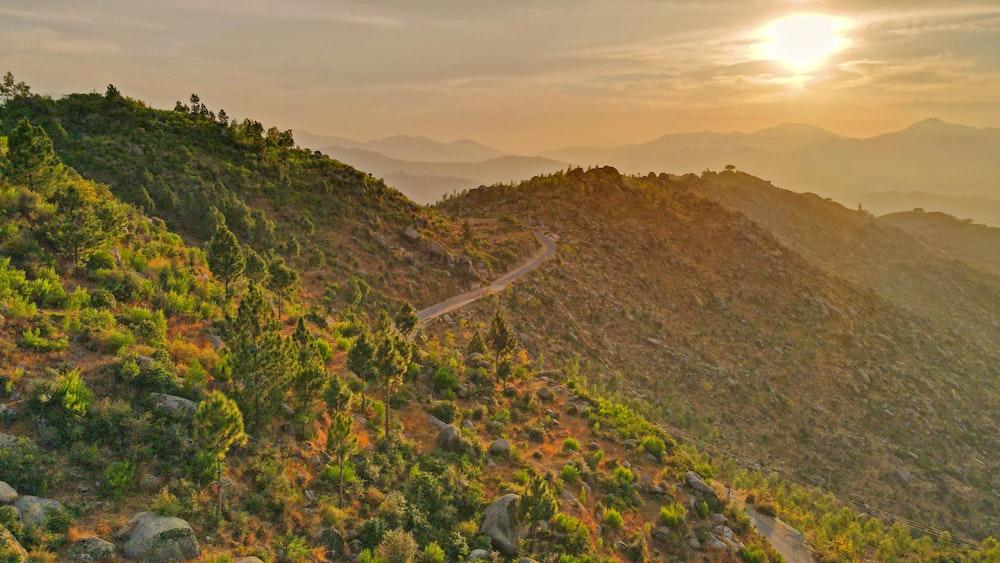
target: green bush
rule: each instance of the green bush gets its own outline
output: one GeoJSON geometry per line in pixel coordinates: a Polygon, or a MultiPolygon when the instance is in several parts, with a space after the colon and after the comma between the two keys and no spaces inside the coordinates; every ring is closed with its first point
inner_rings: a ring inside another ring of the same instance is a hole
{"type": "Polygon", "coordinates": [[[123,497],[130,488],[134,479],[135,469],[133,465],[127,461],[117,461],[109,464],[103,473],[102,485],[108,496],[118,499],[123,497]]]}
{"type": "Polygon", "coordinates": [[[431,542],[425,546],[418,560],[422,563],[444,563],[446,556],[445,552],[436,542],[431,542]]]}
{"type": "Polygon", "coordinates": [[[739,554],[743,563],[766,563],[768,559],[766,553],[758,547],[752,546],[748,546],[739,552],[739,554]]]}
{"type": "Polygon", "coordinates": [[[639,451],[648,453],[654,456],[658,460],[662,461],[666,448],[664,440],[657,436],[647,435],[642,440],[639,446],[639,451]]]}
{"type": "Polygon", "coordinates": [[[456,371],[450,366],[441,365],[437,367],[431,377],[431,383],[435,390],[439,392],[448,391],[458,391],[459,381],[456,371]]]}
{"type": "Polygon", "coordinates": [[[435,401],[431,406],[429,410],[431,414],[440,420],[448,424],[455,422],[458,416],[459,410],[454,401],[435,401]]]}
{"type": "Polygon", "coordinates": [[[576,483],[579,479],[581,474],[579,469],[575,465],[571,464],[567,464],[562,467],[560,474],[562,480],[567,483],[576,483]]]}
{"type": "Polygon", "coordinates": [[[73,522],[73,518],[69,511],[64,508],[60,508],[46,512],[45,521],[44,528],[50,532],[58,534],[64,534],[69,530],[73,522]]]}
{"type": "Polygon", "coordinates": [[[552,521],[552,529],[563,537],[564,539],[560,547],[564,549],[568,553],[574,555],[580,555],[586,553],[589,547],[589,533],[586,525],[580,520],[570,515],[561,512],[556,514],[552,521]]]}
{"type": "Polygon", "coordinates": [[[58,351],[64,350],[68,348],[68,340],[65,338],[51,338],[43,336],[42,329],[38,328],[27,328],[23,334],[22,345],[26,348],[47,352],[58,351]]]}
{"type": "Polygon", "coordinates": [[[575,438],[571,437],[567,437],[563,442],[562,447],[562,452],[575,452],[580,450],[580,444],[575,438]]]}
{"type": "Polygon", "coordinates": [[[166,337],[166,320],[162,310],[152,311],[140,306],[125,306],[118,320],[124,325],[130,328],[134,334],[144,342],[151,345],[155,345],[163,343],[166,337]]]}
{"type": "Polygon", "coordinates": [[[604,517],[603,519],[604,525],[613,530],[620,530],[624,523],[623,518],[618,510],[611,508],[607,508],[604,513],[604,517]]]}
{"type": "Polygon", "coordinates": [[[661,523],[666,526],[672,528],[676,528],[682,525],[685,521],[687,512],[684,506],[678,503],[673,503],[666,506],[661,506],[659,515],[661,523]]]}

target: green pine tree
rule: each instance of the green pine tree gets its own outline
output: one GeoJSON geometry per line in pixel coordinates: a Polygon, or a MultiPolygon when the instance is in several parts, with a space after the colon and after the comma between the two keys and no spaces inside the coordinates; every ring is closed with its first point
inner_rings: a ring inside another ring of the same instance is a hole
{"type": "Polygon", "coordinates": [[[558,507],[558,503],[546,480],[540,476],[535,475],[518,501],[517,512],[522,522],[526,522],[529,526],[531,543],[533,545],[539,522],[546,522],[555,516],[558,507]]]}
{"type": "Polygon", "coordinates": [[[466,350],[466,355],[476,354],[476,353],[485,355],[488,351],[486,345],[480,332],[476,330],[473,335],[468,344],[466,350]]]}
{"type": "Polygon", "coordinates": [[[390,328],[377,334],[374,356],[374,360],[376,376],[383,389],[385,406],[385,437],[387,444],[390,440],[390,400],[402,385],[404,376],[408,368],[411,355],[411,349],[409,345],[394,327],[390,328]]]}
{"type": "Polygon", "coordinates": [[[32,126],[27,118],[22,118],[8,138],[8,150],[3,169],[4,176],[12,183],[26,185],[29,189],[48,195],[42,188],[49,182],[45,181],[51,177],[59,162],[54,153],[52,141],[41,126],[32,126]]]}
{"type": "Polygon", "coordinates": [[[268,264],[268,268],[267,287],[278,296],[278,311],[279,319],[282,315],[282,304],[283,300],[291,301],[299,288],[299,279],[298,272],[286,265],[283,259],[279,257],[268,264]]]}
{"type": "Polygon", "coordinates": [[[281,324],[258,286],[251,284],[234,317],[227,318],[225,337],[227,345],[226,361],[232,373],[230,382],[231,394],[244,414],[249,429],[256,432],[277,412],[288,389],[294,366],[289,343],[281,336],[281,324]]]}
{"type": "Polygon", "coordinates": [[[300,317],[292,337],[297,353],[297,361],[296,372],[291,381],[291,399],[296,420],[303,425],[312,420],[312,409],[318,399],[329,376],[318,347],[316,339],[308,330],[305,325],[304,319],[300,317]]]}
{"type": "Polygon", "coordinates": [[[367,405],[365,390],[368,382],[372,381],[375,377],[374,367],[373,363],[375,350],[374,347],[373,336],[366,330],[362,330],[355,339],[353,344],[348,352],[347,363],[348,369],[361,379],[361,407],[363,412],[367,405]]]}
{"type": "Polygon", "coordinates": [[[508,325],[506,320],[502,313],[498,310],[493,317],[490,329],[486,338],[486,343],[495,356],[495,363],[494,368],[498,378],[501,374],[500,365],[502,360],[508,357],[513,351],[518,343],[515,335],[508,325]]]}
{"type": "Polygon", "coordinates": [[[202,450],[214,459],[224,459],[231,446],[244,444],[247,438],[244,432],[244,423],[243,416],[236,402],[230,399],[220,391],[214,391],[198,404],[193,421],[195,441],[202,450]]]}
{"type": "Polygon", "coordinates": [[[346,459],[357,451],[358,438],[352,431],[352,420],[350,415],[346,413],[338,413],[334,415],[333,420],[327,432],[327,453],[338,462],[339,474],[338,497],[338,506],[342,507],[344,499],[344,469],[346,459]]]}
{"type": "Polygon", "coordinates": [[[409,301],[404,301],[400,308],[397,312],[394,319],[395,325],[403,335],[410,336],[416,328],[419,322],[417,312],[409,301]]]}
{"type": "Polygon", "coordinates": [[[226,299],[229,300],[231,296],[231,284],[240,279],[246,267],[246,260],[235,235],[223,224],[219,225],[209,243],[208,254],[209,267],[214,275],[223,281],[225,288],[226,299]]]}

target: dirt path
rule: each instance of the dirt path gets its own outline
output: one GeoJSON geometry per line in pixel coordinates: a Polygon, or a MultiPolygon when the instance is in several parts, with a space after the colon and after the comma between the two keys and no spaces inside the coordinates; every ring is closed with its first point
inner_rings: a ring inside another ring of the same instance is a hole
{"type": "Polygon", "coordinates": [[[504,290],[508,284],[524,276],[555,255],[558,236],[535,231],[533,234],[541,246],[528,261],[516,269],[505,274],[488,285],[461,294],[421,310],[417,314],[419,320],[418,329],[433,319],[461,308],[473,302],[490,293],[494,293],[504,290]]]}
{"type": "Polygon", "coordinates": [[[753,522],[758,532],[768,540],[774,548],[782,557],[786,563],[816,563],[812,556],[801,533],[779,519],[760,514],[747,506],[746,511],[753,522]]]}

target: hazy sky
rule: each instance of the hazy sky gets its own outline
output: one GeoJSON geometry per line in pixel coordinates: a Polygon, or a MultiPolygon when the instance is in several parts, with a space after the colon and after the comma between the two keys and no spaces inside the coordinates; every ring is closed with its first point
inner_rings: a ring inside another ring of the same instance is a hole
{"type": "Polygon", "coordinates": [[[10,70],[40,93],[102,92],[108,83],[157,107],[171,107],[194,92],[212,109],[278,126],[365,140],[402,132],[442,139],[473,138],[505,150],[526,153],[576,144],[607,145],[648,140],[664,133],[699,130],[746,131],[791,121],[812,123],[846,135],[868,135],[896,129],[930,116],[977,126],[1000,126],[1000,2],[909,0],[762,1],[758,0],[419,0],[158,0],[4,0],[0,5],[0,72],[10,70]],[[821,13],[839,18],[842,49],[814,69],[800,72],[762,56],[762,30],[773,20],[799,13],[821,13]]]}

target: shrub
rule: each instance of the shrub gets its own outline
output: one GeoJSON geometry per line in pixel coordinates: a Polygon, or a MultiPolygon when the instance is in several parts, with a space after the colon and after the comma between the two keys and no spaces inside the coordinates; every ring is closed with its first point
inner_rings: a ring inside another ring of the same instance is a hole
{"type": "Polygon", "coordinates": [[[453,401],[435,401],[429,409],[431,414],[442,421],[449,424],[456,421],[459,411],[459,409],[453,401]]]}
{"type": "Polygon", "coordinates": [[[103,475],[102,484],[104,489],[110,497],[118,499],[123,497],[130,487],[134,478],[135,468],[130,462],[126,461],[111,462],[105,470],[103,475]]]}
{"type": "Polygon", "coordinates": [[[706,501],[701,501],[696,505],[696,509],[697,513],[700,518],[707,518],[711,511],[709,506],[706,501]]]}
{"type": "Polygon", "coordinates": [[[563,442],[562,447],[562,452],[572,452],[579,451],[580,447],[579,442],[575,438],[571,437],[567,437],[563,442]]]}
{"type": "Polygon", "coordinates": [[[683,505],[677,503],[673,503],[667,506],[661,506],[660,511],[660,520],[663,525],[672,528],[676,528],[683,524],[686,518],[687,511],[683,505]]]}
{"type": "Polygon", "coordinates": [[[64,350],[68,348],[68,340],[64,338],[49,338],[43,335],[41,328],[27,328],[23,334],[22,345],[27,348],[46,352],[59,351],[64,350]]]}
{"type": "Polygon", "coordinates": [[[166,337],[166,320],[162,310],[152,311],[140,306],[129,306],[124,308],[119,320],[124,325],[132,329],[133,333],[147,344],[154,345],[163,343],[166,337]]]}
{"type": "Polygon", "coordinates": [[[553,530],[563,535],[564,539],[562,546],[568,554],[579,555],[585,553],[589,545],[589,533],[585,524],[578,519],[570,515],[561,512],[556,514],[552,521],[552,526],[553,530]]]}
{"type": "Polygon", "coordinates": [[[420,563],[444,563],[446,555],[445,552],[437,543],[431,542],[425,546],[419,558],[420,563]]]}
{"type": "Polygon", "coordinates": [[[386,533],[386,527],[385,523],[382,519],[375,517],[364,521],[356,536],[358,540],[364,548],[371,549],[375,548],[382,540],[386,533]]]}
{"type": "Polygon", "coordinates": [[[647,435],[642,440],[639,446],[639,451],[648,453],[652,455],[656,458],[661,461],[666,450],[666,444],[659,436],[647,435]]]}
{"type": "Polygon", "coordinates": [[[605,455],[603,451],[599,449],[585,455],[584,459],[588,466],[592,470],[596,470],[599,464],[603,459],[605,455]]]}
{"type": "Polygon", "coordinates": [[[399,529],[395,529],[387,532],[384,536],[377,550],[377,554],[389,563],[409,563],[413,561],[417,554],[418,546],[413,536],[410,532],[399,529]]]}
{"type": "Polygon", "coordinates": [[[567,483],[574,483],[578,481],[580,476],[580,471],[575,465],[571,464],[567,464],[562,467],[560,474],[563,481],[567,483]]]}
{"type": "Polygon", "coordinates": [[[73,523],[72,515],[65,508],[60,508],[46,512],[45,517],[45,528],[50,532],[58,534],[63,534],[67,532],[73,523]]]}
{"type": "Polygon", "coordinates": [[[619,511],[613,508],[609,508],[605,510],[603,519],[604,525],[613,530],[620,530],[624,523],[623,519],[619,511]]]}
{"type": "Polygon", "coordinates": [[[434,372],[431,377],[431,383],[435,390],[439,392],[448,391],[457,391],[459,383],[458,377],[455,371],[451,366],[441,365],[434,372]]]}
{"type": "Polygon", "coordinates": [[[635,481],[635,477],[633,473],[629,468],[623,466],[619,466],[614,469],[613,475],[613,479],[616,485],[621,486],[630,486],[635,481]]]}
{"type": "Polygon", "coordinates": [[[759,548],[754,546],[748,546],[739,552],[740,557],[744,563],[767,563],[767,556],[765,552],[759,548]]]}

